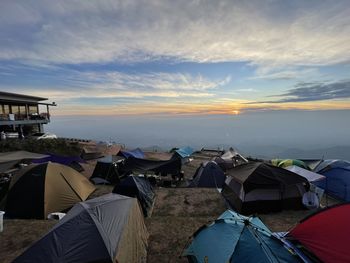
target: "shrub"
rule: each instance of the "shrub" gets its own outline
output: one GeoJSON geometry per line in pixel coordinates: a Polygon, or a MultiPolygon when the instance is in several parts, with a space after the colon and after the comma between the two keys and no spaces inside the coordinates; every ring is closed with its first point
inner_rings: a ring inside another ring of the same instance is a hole
{"type": "Polygon", "coordinates": [[[75,156],[80,155],[82,150],[78,144],[79,143],[74,143],[68,142],[63,139],[47,139],[43,140],[27,139],[22,140],[16,139],[7,139],[9,140],[0,141],[0,152],[5,152],[23,150],[38,153],[45,154],[50,153],[60,155],[75,156]]]}

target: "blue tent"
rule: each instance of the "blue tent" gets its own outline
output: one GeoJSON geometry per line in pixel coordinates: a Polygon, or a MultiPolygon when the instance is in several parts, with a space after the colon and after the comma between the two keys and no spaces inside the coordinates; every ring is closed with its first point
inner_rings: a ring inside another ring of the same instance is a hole
{"type": "Polygon", "coordinates": [[[141,159],[145,158],[144,152],[139,148],[136,148],[136,149],[128,151],[120,151],[119,154],[126,158],[132,157],[141,159]]]}
{"type": "Polygon", "coordinates": [[[218,166],[216,162],[212,161],[202,163],[200,167],[197,170],[190,185],[190,187],[198,187],[221,188],[224,184],[226,177],[222,169],[218,166]]]}
{"type": "Polygon", "coordinates": [[[314,183],[319,187],[324,189],[326,193],[334,197],[339,198],[346,201],[350,201],[350,162],[342,160],[325,160],[317,166],[314,170],[317,173],[324,175],[327,179],[314,183]]]}
{"type": "Polygon", "coordinates": [[[187,147],[180,148],[180,149],[174,151],[182,158],[186,158],[190,156],[194,151],[191,147],[187,146],[187,147]]]}
{"type": "Polygon", "coordinates": [[[231,262],[245,262],[252,263],[258,262],[262,263],[281,262],[300,262],[297,257],[290,253],[277,238],[273,237],[269,230],[258,217],[246,217],[227,209],[227,211],[211,224],[201,228],[193,235],[193,239],[190,245],[184,251],[183,256],[186,256],[190,262],[203,263],[207,262],[214,263],[231,262]]]}

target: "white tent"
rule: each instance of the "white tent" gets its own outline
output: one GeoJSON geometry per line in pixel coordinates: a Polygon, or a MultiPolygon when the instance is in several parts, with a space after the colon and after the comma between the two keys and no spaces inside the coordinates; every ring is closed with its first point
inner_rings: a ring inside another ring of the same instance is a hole
{"type": "Polygon", "coordinates": [[[325,176],[319,174],[302,168],[298,166],[293,165],[291,166],[284,168],[299,175],[305,178],[310,182],[313,182],[325,179],[325,176]]]}

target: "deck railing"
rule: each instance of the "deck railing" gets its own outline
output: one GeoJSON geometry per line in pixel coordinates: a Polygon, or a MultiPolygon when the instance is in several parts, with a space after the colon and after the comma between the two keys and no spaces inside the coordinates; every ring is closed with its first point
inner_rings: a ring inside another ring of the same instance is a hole
{"type": "Polygon", "coordinates": [[[50,120],[50,114],[46,113],[41,113],[39,114],[27,114],[29,115],[23,114],[0,114],[0,121],[14,121],[33,120],[50,120]]]}

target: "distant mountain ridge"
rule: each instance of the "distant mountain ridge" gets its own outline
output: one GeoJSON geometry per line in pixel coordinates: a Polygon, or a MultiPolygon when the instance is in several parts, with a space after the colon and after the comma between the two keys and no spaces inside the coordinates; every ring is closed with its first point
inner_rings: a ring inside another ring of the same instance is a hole
{"type": "Polygon", "coordinates": [[[254,151],[249,151],[251,156],[266,159],[278,158],[285,159],[289,158],[294,159],[339,159],[350,160],[350,146],[338,146],[330,147],[315,149],[310,149],[308,150],[296,148],[288,148],[284,150],[277,150],[274,146],[269,150],[267,146],[265,146],[263,151],[257,148],[256,154],[254,151]]]}
{"type": "Polygon", "coordinates": [[[285,158],[290,158],[309,159],[307,158],[314,159],[339,159],[350,160],[350,146],[337,146],[333,147],[308,150],[292,149],[288,149],[278,154],[278,157],[285,158]]]}

